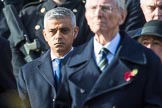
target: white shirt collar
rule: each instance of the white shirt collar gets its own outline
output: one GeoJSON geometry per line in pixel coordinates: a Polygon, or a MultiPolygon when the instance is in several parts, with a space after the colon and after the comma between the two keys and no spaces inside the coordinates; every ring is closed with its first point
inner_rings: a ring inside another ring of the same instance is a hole
{"type": "MultiPolygon", "coordinates": [[[[53,54],[52,51],[50,51],[51,61],[57,58],[59,58],[53,54]]],[[[63,59],[66,55],[70,54],[68,53],[70,52],[73,50],[73,46],[71,49],[67,54],[60,58],[61,59],[63,59]]]]}
{"type": "Polygon", "coordinates": [[[95,55],[98,55],[101,48],[103,48],[103,47],[108,49],[109,50],[111,54],[115,55],[116,50],[120,41],[120,37],[121,38],[119,33],[117,33],[117,34],[113,39],[113,40],[109,42],[105,45],[103,46],[99,43],[97,42],[95,38],[94,39],[94,51],[95,55]]]}

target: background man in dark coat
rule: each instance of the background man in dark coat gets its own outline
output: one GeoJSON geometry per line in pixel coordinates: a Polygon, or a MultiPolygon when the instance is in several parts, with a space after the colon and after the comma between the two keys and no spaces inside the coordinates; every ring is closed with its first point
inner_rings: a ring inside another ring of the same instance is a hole
{"type": "Polygon", "coordinates": [[[162,80],[161,82],[162,74],[162,66],[159,58],[150,50],[144,47],[131,38],[125,33],[119,32],[119,25],[123,24],[126,16],[126,10],[124,4],[124,0],[92,0],[87,0],[86,7],[86,15],[87,21],[91,29],[95,33],[94,37],[87,43],[75,49],[70,55],[70,57],[65,65],[62,70],[65,74],[64,83],[65,85],[60,89],[60,93],[56,99],[56,108],[60,108],[58,107],[64,104],[66,108],[71,105],[71,108],[162,108],[162,80]],[[67,95],[65,91],[69,91],[67,95]]]}

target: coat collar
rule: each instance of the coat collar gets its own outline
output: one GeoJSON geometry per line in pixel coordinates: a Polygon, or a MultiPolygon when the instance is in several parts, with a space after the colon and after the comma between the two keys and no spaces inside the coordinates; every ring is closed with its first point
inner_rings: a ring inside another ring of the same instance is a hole
{"type": "Polygon", "coordinates": [[[92,50],[93,48],[93,39],[91,39],[88,43],[84,44],[79,47],[74,49],[69,58],[71,58],[69,62],[66,64],[69,65],[70,67],[84,62],[85,62],[92,58],[93,56],[94,51],[92,50]]]}
{"type": "Polygon", "coordinates": [[[124,60],[126,60],[133,63],[144,65],[147,63],[146,58],[146,56],[143,50],[143,46],[134,40],[132,39],[124,33],[122,32],[120,32],[122,36],[122,38],[117,51],[116,54],[116,56],[120,56],[118,57],[124,60]]]}
{"type": "MultiPolygon", "coordinates": [[[[126,34],[122,32],[120,32],[120,33],[122,37],[116,53],[116,57],[117,56],[121,59],[123,59],[129,61],[133,63],[141,64],[142,65],[146,64],[146,59],[143,49],[142,50],[141,45],[134,40],[132,39],[126,34]]],[[[89,42],[83,45],[78,48],[77,47],[73,53],[77,53],[76,56],[72,57],[69,63],[69,66],[71,66],[75,65],[80,64],[89,60],[92,58],[94,53],[93,48],[93,37],[89,42]]]]}

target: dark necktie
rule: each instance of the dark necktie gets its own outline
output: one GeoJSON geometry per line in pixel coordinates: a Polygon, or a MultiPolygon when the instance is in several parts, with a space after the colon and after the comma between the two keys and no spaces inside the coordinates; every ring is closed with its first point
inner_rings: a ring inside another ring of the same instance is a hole
{"type": "Polygon", "coordinates": [[[58,89],[61,78],[61,59],[55,59],[57,63],[57,67],[54,74],[55,78],[55,82],[56,90],[58,89]]]}
{"type": "Polygon", "coordinates": [[[101,55],[99,59],[98,65],[101,71],[103,71],[108,64],[107,55],[109,51],[105,48],[102,48],[99,53],[101,55]]]}

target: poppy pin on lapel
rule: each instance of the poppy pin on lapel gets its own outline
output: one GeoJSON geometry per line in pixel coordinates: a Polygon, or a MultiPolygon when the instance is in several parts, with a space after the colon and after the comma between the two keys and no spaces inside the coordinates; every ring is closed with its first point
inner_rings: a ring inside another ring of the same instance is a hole
{"type": "Polygon", "coordinates": [[[136,76],[138,73],[138,69],[134,69],[131,71],[125,72],[124,77],[124,78],[126,81],[130,81],[132,77],[136,76]]]}

